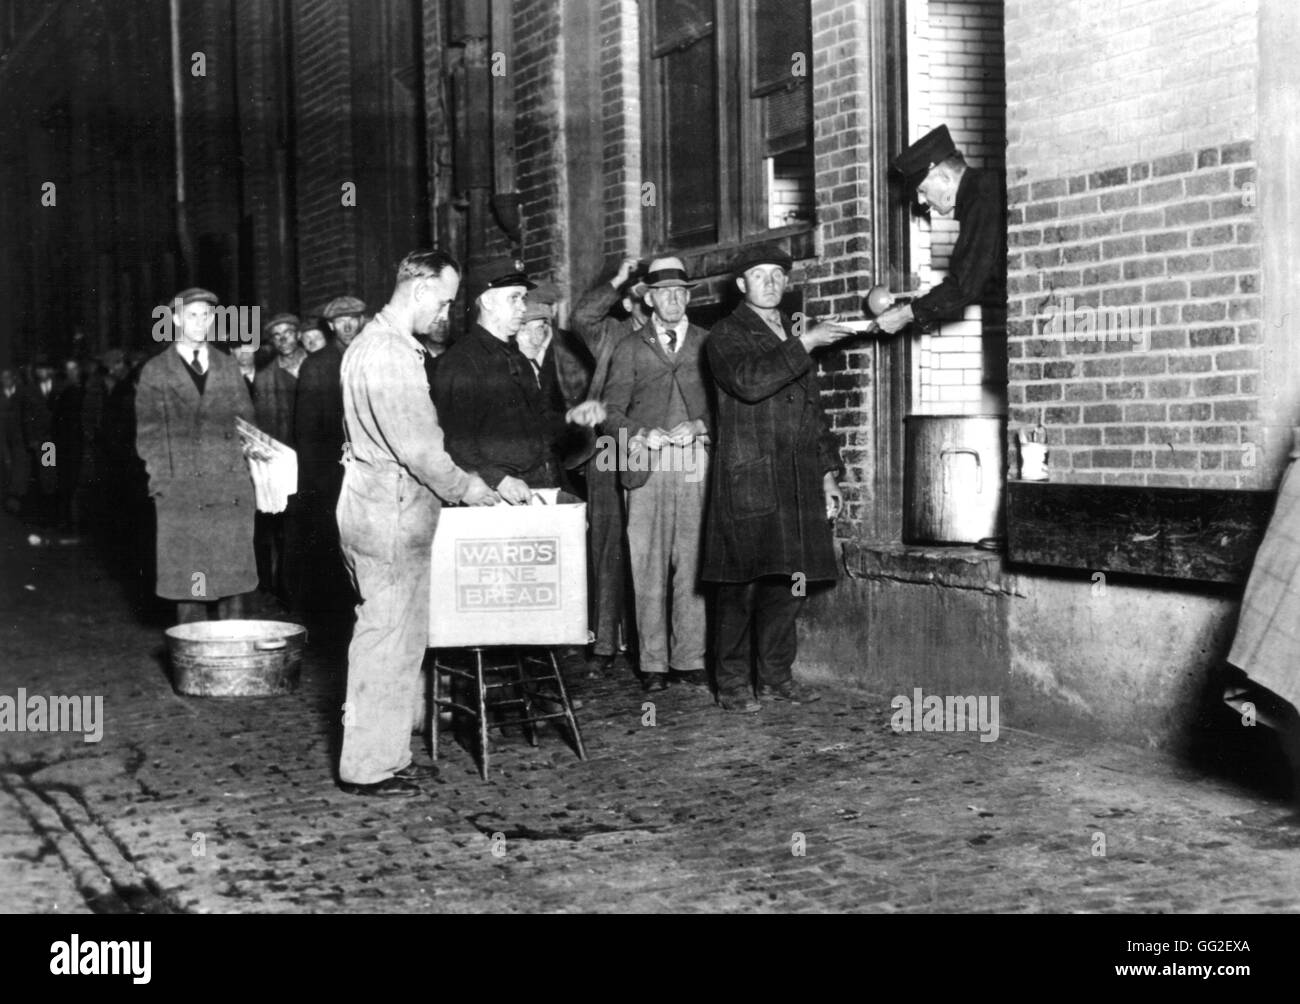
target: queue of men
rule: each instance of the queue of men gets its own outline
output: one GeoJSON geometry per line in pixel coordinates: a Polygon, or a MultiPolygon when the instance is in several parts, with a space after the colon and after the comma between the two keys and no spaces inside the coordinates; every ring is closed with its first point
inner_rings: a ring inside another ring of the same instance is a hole
{"type": "MultiPolygon", "coordinates": [[[[538,489],[558,489],[587,501],[591,643],[588,676],[609,673],[624,651],[648,693],[676,685],[707,689],[711,664],[719,707],[728,712],[756,713],[762,698],[804,704],[820,696],[793,677],[797,621],[809,585],[837,577],[830,523],[841,510],[843,466],[823,409],[812,353],[855,334],[834,320],[796,324],[784,309],[793,263],[784,248],[759,243],[742,248],[730,264],[738,305],[708,332],[686,315],[695,281],[679,256],[660,256],[642,274],[632,258],[575,304],[573,333],[556,326],[558,289],[532,281],[518,259],[490,262],[471,275],[472,326],[448,346],[446,317],[464,278],[460,264],[441,250],[413,252],[399,264],[389,302],[372,317],[356,297],[338,296],[305,325],[295,313],[275,313],[263,327],[272,358],[260,367],[249,344],[227,354],[210,345],[219,298],[204,288],[185,289],[171,302],[171,344],[142,366],[134,393],[132,428],[111,417],[121,407],[124,361],[105,358],[106,384],[89,396],[118,436],[132,435],[156,513],[155,593],[177,604],[178,621],[241,616],[260,581],[313,629],[348,627],[348,676],[339,782],[358,795],[411,796],[431,770],[413,765],[408,734],[423,696],[418,681],[428,639],[429,555],[442,504],[529,505],[538,489]],[[257,514],[242,444],[233,429],[242,418],[299,452],[299,489],[282,515],[257,514]]],[[[993,224],[988,177],[965,166],[942,126],[911,146],[894,164],[924,201],[963,220],[949,279],[931,294],[878,319],[887,332],[951,317],[989,293],[997,270],[986,267],[993,224]]],[[[53,441],[61,389],[51,368],[39,361],[26,385],[0,373],[0,476],[7,500],[35,495],[39,511],[64,515],[62,481],[78,464],[42,476],[34,446],[53,441]]]]}

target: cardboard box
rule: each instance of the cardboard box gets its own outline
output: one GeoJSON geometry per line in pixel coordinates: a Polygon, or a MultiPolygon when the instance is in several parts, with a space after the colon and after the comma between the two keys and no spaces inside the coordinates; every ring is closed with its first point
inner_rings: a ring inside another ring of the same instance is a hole
{"type": "Polygon", "coordinates": [[[585,645],[588,641],[586,504],[554,504],[555,490],[535,493],[535,503],[529,506],[445,507],[441,512],[431,552],[430,647],[537,645],[585,645]]]}

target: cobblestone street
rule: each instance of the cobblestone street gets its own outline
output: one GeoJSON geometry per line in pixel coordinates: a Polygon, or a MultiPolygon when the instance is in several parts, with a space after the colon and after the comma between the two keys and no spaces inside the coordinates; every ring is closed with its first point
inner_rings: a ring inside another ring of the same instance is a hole
{"type": "Polygon", "coordinates": [[[590,759],[581,763],[558,732],[545,728],[535,750],[515,730],[494,736],[491,778],[483,784],[464,745],[448,742],[425,799],[374,800],[347,796],[333,784],[341,667],[310,653],[296,695],[265,699],[195,699],[176,696],[167,680],[159,625],[141,623],[88,548],[29,547],[18,524],[3,523],[5,693],[104,695],[104,733],[98,744],[69,733],[4,733],[0,738],[0,903],[5,912],[469,912],[488,911],[1243,912],[1300,910],[1300,829],[1283,804],[1220,779],[1209,779],[1152,752],[1118,746],[1071,744],[1003,727],[997,742],[981,743],[977,734],[893,734],[888,697],[840,691],[809,707],[766,704],[758,716],[725,716],[705,694],[680,687],[655,696],[655,725],[643,724],[645,698],[627,671],[585,687],[580,717],[590,759]]]}

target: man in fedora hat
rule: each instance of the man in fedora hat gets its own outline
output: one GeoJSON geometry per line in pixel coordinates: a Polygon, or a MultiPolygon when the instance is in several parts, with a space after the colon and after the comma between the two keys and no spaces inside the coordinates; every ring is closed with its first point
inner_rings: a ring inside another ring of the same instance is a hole
{"type": "Polygon", "coordinates": [[[627,488],[628,539],[639,643],[639,666],[646,691],[666,689],[670,671],[682,682],[705,687],[705,601],[698,574],[707,467],[707,444],[711,421],[709,396],[702,355],[707,331],[690,323],[685,313],[693,286],[679,257],[654,259],[641,282],[641,295],[652,311],[652,322],[615,346],[603,395],[608,412],[601,451],[616,456],[627,488]]]}
{"type": "Polygon", "coordinates": [[[149,360],[141,371],[136,397],[136,449],[145,466],[157,516],[157,596],[177,602],[179,622],[207,619],[212,604],[221,618],[242,616],[244,595],[256,587],[257,579],[253,545],[255,500],[252,480],[235,427],[236,418],[254,421],[253,406],[236,362],[225,353],[208,348],[219,298],[207,289],[191,288],[177,294],[171,307],[174,344],[149,360]]]}
{"type": "Polygon", "coordinates": [[[835,580],[837,569],[828,517],[837,514],[843,502],[837,479],[844,468],[822,407],[812,351],[853,335],[852,329],[834,323],[796,324],[779,308],[788,285],[792,258],[780,247],[764,244],[744,249],[732,263],[732,272],[745,301],[713,327],[706,344],[707,361],[718,394],[702,578],[717,583],[716,670],[719,703],[725,711],[754,712],[760,708],[751,688],[751,664],[756,661],[760,696],[802,704],[817,699],[817,692],[793,680],[792,668],[796,653],[796,622],[808,581],[835,580]]]}
{"type": "Polygon", "coordinates": [[[948,274],[941,283],[926,294],[882,313],[876,320],[882,330],[894,334],[914,321],[925,331],[944,321],[960,320],[969,304],[981,305],[984,336],[984,382],[988,391],[998,398],[998,387],[1005,384],[1005,355],[997,344],[1005,330],[1006,292],[1006,214],[1004,178],[996,171],[969,167],[953,141],[946,125],[940,125],[911,145],[893,161],[892,168],[903,178],[903,189],[909,201],[914,193],[919,203],[942,216],[953,215],[960,224],[959,234],[950,256],[948,274]]]}

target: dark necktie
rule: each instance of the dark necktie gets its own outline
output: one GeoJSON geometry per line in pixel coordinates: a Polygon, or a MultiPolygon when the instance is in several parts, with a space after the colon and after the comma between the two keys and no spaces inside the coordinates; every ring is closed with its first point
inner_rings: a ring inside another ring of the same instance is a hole
{"type": "Polygon", "coordinates": [[[195,372],[200,375],[203,375],[204,371],[203,367],[200,361],[200,351],[196,348],[193,353],[193,360],[192,365],[195,372]]]}
{"type": "Polygon", "coordinates": [[[529,361],[531,364],[534,371],[534,377],[538,387],[540,388],[541,381],[540,377],[541,369],[541,364],[535,359],[529,357],[529,361]]]}
{"type": "Polygon", "coordinates": [[[664,329],[663,334],[667,340],[667,351],[674,354],[676,346],[677,336],[675,329],[664,329]]]}

